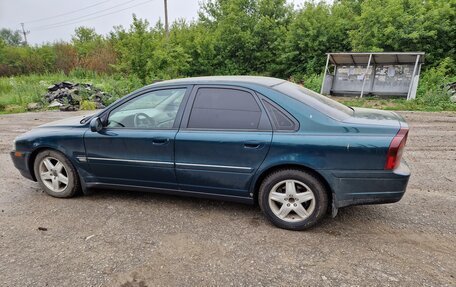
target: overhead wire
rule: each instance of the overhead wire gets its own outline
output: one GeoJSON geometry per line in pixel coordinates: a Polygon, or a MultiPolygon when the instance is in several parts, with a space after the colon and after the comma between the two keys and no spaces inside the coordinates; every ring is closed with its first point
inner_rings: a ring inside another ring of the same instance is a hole
{"type": "Polygon", "coordinates": [[[39,30],[45,30],[55,28],[62,26],[69,25],[84,21],[90,20],[109,15],[123,11],[129,9],[145,4],[154,0],[150,0],[138,3],[134,5],[108,13],[102,14],[95,17],[86,18],[93,15],[94,15],[123,6],[130,3],[137,1],[138,0],[129,0],[129,1],[118,4],[111,7],[93,12],[85,15],[62,21],[34,27],[30,28],[36,31],[39,30]]]}
{"type": "Polygon", "coordinates": [[[54,19],[59,17],[68,15],[76,13],[93,7],[106,3],[111,1],[113,0],[106,0],[78,9],[74,10],[59,14],[51,16],[41,18],[28,21],[21,21],[24,23],[28,23],[26,24],[32,23],[45,21],[50,19],[54,19]]]}

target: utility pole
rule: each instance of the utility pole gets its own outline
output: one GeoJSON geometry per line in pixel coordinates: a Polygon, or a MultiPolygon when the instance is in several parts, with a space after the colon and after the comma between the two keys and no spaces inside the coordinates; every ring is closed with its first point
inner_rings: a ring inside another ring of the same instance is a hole
{"type": "Polygon", "coordinates": [[[167,0],[164,0],[164,4],[165,20],[165,29],[166,37],[169,38],[169,30],[168,17],[167,0]]]}
{"type": "Polygon", "coordinates": [[[31,31],[26,31],[25,28],[24,23],[21,23],[22,31],[24,38],[24,45],[27,45],[27,34],[31,33],[29,32],[31,31]]]}

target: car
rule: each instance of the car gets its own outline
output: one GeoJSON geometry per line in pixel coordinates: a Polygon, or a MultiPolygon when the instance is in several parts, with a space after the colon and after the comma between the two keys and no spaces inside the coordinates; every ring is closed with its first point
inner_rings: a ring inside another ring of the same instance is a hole
{"type": "Polygon", "coordinates": [[[352,205],[390,203],[399,201],[404,195],[411,172],[402,157],[409,129],[403,118],[394,112],[362,108],[352,108],[289,81],[268,77],[244,76],[215,76],[178,79],[158,82],[133,92],[93,115],[74,117],[43,125],[17,137],[11,155],[14,164],[24,177],[38,182],[48,195],[63,198],[71,197],[80,192],[87,193],[96,188],[149,191],[206,198],[227,200],[259,205],[266,217],[276,226],[292,230],[303,230],[315,225],[327,214],[335,216],[339,208],[352,205]]]}

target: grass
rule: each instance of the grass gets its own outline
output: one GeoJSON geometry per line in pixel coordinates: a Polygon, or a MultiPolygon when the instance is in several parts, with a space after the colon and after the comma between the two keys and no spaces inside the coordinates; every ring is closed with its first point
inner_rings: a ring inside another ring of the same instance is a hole
{"type": "MultiPolygon", "coordinates": [[[[27,104],[35,102],[42,102],[43,96],[47,91],[47,87],[55,83],[63,81],[68,81],[76,83],[90,83],[112,95],[111,102],[143,86],[136,77],[127,77],[120,75],[110,75],[112,76],[100,75],[85,71],[76,70],[68,75],[62,73],[34,75],[10,77],[0,77],[0,114],[5,113],[12,113],[25,112],[27,108],[27,104]]],[[[456,103],[449,102],[449,95],[441,88],[436,84],[428,84],[432,82],[424,77],[419,86],[417,99],[408,101],[402,98],[390,98],[368,97],[361,98],[349,97],[333,97],[337,100],[348,106],[395,110],[430,111],[456,111],[456,103]]],[[[302,81],[304,85],[314,90],[318,90],[322,79],[318,74],[310,77],[304,77],[302,81]]],[[[84,109],[90,109],[94,107],[89,103],[84,103],[84,109]]],[[[456,78],[454,77],[444,80],[447,82],[456,80],[456,78]]]]}

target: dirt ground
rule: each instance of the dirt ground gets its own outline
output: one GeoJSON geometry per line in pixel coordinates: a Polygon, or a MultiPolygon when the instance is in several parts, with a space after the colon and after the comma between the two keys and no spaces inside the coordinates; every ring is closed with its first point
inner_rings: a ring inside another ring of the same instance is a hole
{"type": "Polygon", "coordinates": [[[278,229],[269,224],[258,208],[240,204],[145,193],[105,190],[72,199],[58,199],[45,195],[36,183],[23,179],[13,166],[8,154],[15,136],[42,123],[73,115],[74,113],[46,112],[0,116],[0,286],[223,286],[227,285],[310,286],[456,286],[456,113],[440,113],[402,112],[411,127],[405,158],[412,168],[412,176],[406,196],[397,204],[349,207],[341,210],[336,218],[326,218],[321,225],[307,232],[294,232],[278,229]]]}

